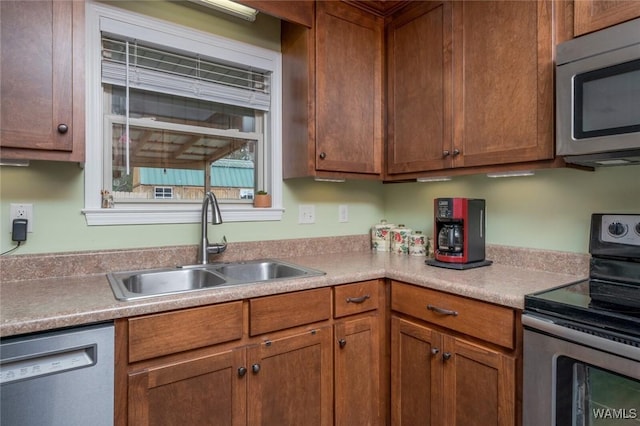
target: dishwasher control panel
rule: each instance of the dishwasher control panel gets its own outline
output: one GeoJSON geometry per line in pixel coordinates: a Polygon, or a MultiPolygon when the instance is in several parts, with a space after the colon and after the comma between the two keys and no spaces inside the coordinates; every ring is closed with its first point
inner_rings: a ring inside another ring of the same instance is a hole
{"type": "Polygon", "coordinates": [[[62,352],[46,353],[15,360],[3,360],[0,366],[0,384],[29,379],[90,366],[95,365],[95,345],[82,348],[69,349],[62,352]]]}

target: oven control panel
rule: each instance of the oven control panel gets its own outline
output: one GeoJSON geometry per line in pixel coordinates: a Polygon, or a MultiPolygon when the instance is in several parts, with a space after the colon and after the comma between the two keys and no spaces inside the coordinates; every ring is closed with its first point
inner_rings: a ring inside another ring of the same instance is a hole
{"type": "Polygon", "coordinates": [[[640,246],[640,215],[608,215],[604,214],[602,218],[601,234],[600,237],[601,241],[622,244],[640,246]]]}

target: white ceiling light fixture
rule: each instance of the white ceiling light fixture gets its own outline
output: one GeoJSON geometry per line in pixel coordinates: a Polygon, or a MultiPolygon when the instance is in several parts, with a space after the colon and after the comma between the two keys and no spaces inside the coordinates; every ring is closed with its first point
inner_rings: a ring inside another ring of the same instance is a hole
{"type": "Polygon", "coordinates": [[[526,171],[509,171],[505,172],[487,173],[487,177],[492,178],[516,177],[534,176],[536,172],[528,170],[526,171]]]}
{"type": "Polygon", "coordinates": [[[255,21],[258,11],[254,9],[235,2],[230,0],[189,0],[195,3],[211,8],[220,12],[228,14],[251,22],[255,21]]]}

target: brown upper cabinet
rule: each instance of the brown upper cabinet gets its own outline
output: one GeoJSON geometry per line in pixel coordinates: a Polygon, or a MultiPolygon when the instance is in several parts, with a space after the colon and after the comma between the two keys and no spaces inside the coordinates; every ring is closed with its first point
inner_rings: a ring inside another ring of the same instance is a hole
{"type": "Polygon", "coordinates": [[[2,45],[0,53],[0,156],[4,159],[53,160],[83,162],[84,158],[84,79],[83,71],[84,3],[79,1],[1,1],[0,6],[0,26],[2,45]]]}
{"type": "Polygon", "coordinates": [[[391,180],[417,176],[424,172],[549,160],[554,158],[553,75],[554,25],[552,8],[555,2],[489,1],[419,2],[400,11],[389,22],[387,28],[388,99],[387,178],[391,180]]]}
{"type": "Polygon", "coordinates": [[[395,16],[387,28],[387,65],[388,91],[387,106],[388,110],[387,125],[387,173],[391,175],[412,172],[443,169],[450,166],[452,156],[444,156],[444,151],[451,151],[452,131],[451,119],[452,85],[451,41],[452,37],[452,4],[448,2],[418,2],[395,16]]]}
{"type": "Polygon", "coordinates": [[[636,0],[624,1],[602,0],[580,0],[574,2],[574,35],[575,37],[614,25],[629,20],[640,17],[640,2],[636,0]]]}
{"type": "Polygon", "coordinates": [[[383,122],[382,99],[383,51],[383,19],[342,2],[316,2],[315,27],[311,29],[284,21],[282,29],[283,79],[286,83],[283,89],[283,174],[285,178],[312,176],[330,178],[354,177],[379,179],[382,171],[383,122]]]}

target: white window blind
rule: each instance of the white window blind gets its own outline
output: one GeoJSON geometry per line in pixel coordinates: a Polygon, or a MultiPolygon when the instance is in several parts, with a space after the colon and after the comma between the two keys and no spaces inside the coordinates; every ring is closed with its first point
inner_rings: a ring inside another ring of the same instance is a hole
{"type": "Polygon", "coordinates": [[[129,41],[103,35],[102,40],[102,56],[101,77],[103,83],[125,87],[127,83],[127,63],[129,68],[129,88],[163,93],[267,111],[271,106],[270,91],[270,72],[239,67],[194,54],[168,51],[135,41],[129,41]],[[127,49],[129,53],[129,60],[127,61],[127,49]]]}

